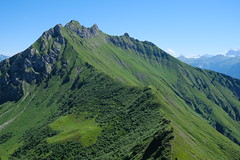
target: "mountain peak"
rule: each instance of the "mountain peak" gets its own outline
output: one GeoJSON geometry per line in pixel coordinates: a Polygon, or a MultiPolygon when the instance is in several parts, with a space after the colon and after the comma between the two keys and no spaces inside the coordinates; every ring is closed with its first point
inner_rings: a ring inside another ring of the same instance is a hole
{"type": "Polygon", "coordinates": [[[231,49],[227,51],[226,56],[229,57],[239,57],[240,55],[240,49],[231,49]]]}
{"type": "Polygon", "coordinates": [[[99,34],[99,29],[97,25],[95,24],[90,28],[86,28],[86,27],[81,25],[78,21],[72,20],[64,26],[66,27],[66,28],[72,31],[78,35],[79,37],[84,38],[90,38],[94,37],[99,34]]]}
{"type": "Polygon", "coordinates": [[[99,31],[99,29],[97,25],[98,24],[94,24],[91,28],[94,30],[99,31]]]}
{"type": "MultiPolygon", "coordinates": [[[[62,35],[62,30],[63,26],[61,24],[57,24],[57,25],[47,31],[46,31],[43,33],[42,38],[48,41],[53,37],[57,37],[57,42],[61,44],[65,43],[64,42],[63,33],[62,35]]],[[[46,46],[48,45],[46,44],[45,44],[46,46]]]]}
{"type": "Polygon", "coordinates": [[[52,28],[48,30],[43,33],[43,37],[44,37],[49,40],[50,37],[48,36],[56,37],[60,35],[62,35],[61,30],[62,26],[63,28],[62,24],[58,24],[52,28]]]}
{"type": "Polygon", "coordinates": [[[124,36],[129,37],[130,37],[128,33],[124,33],[124,36]]]}
{"type": "Polygon", "coordinates": [[[59,30],[63,27],[62,24],[58,24],[56,25],[55,25],[54,29],[57,30],[59,30]]]}
{"type": "Polygon", "coordinates": [[[54,33],[58,35],[61,35],[61,28],[64,27],[60,24],[58,24],[52,29],[54,29],[54,33]]]}
{"type": "Polygon", "coordinates": [[[65,25],[65,27],[73,26],[77,27],[81,27],[82,26],[79,22],[75,20],[71,20],[70,22],[65,25]]]}

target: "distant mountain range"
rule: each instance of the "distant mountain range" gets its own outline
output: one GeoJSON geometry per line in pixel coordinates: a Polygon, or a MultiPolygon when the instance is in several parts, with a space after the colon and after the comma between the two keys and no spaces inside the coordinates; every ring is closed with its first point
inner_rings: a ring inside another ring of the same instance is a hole
{"type": "Polygon", "coordinates": [[[1,54],[0,55],[0,61],[4,60],[5,59],[9,57],[1,54]]]}
{"type": "Polygon", "coordinates": [[[213,56],[211,55],[205,55],[195,58],[188,58],[184,56],[182,56],[178,57],[178,59],[190,65],[204,69],[212,70],[218,72],[240,79],[240,49],[231,49],[224,55],[221,54],[213,56]]]}

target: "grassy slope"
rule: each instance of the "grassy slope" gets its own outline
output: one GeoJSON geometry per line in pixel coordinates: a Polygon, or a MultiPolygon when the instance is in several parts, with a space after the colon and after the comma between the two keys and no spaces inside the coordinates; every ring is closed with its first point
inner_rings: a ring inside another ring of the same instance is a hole
{"type": "Polygon", "coordinates": [[[1,106],[1,114],[8,110],[10,111],[3,115],[2,122],[13,118],[18,114],[20,115],[1,132],[1,136],[11,132],[12,137],[8,140],[0,145],[0,154],[2,159],[16,158],[23,159],[66,159],[70,158],[83,159],[122,159],[126,158],[133,159],[150,158],[151,156],[164,157],[170,157],[171,148],[169,142],[172,137],[171,125],[163,117],[159,110],[160,104],[156,102],[156,97],[150,88],[127,86],[99,72],[87,63],[78,58],[79,54],[68,44],[59,57],[62,61],[56,64],[56,73],[38,85],[25,86],[25,97],[15,103],[6,103],[1,106]],[[159,147],[149,152],[148,147],[156,138],[160,142],[159,147]],[[62,67],[64,62],[68,62],[67,68],[62,67]]]}
{"type": "MultiPolygon", "coordinates": [[[[171,121],[172,119],[177,139],[173,142],[174,146],[174,157],[178,157],[180,159],[191,159],[195,158],[204,159],[233,159],[239,156],[240,147],[215,130],[209,123],[219,122],[224,126],[229,127],[232,131],[234,136],[238,139],[240,138],[239,129],[240,131],[240,126],[238,122],[234,120],[219,106],[212,102],[206,95],[211,93],[218,97],[227,103],[234,103],[239,105],[239,102],[232,92],[225,86],[221,85],[218,81],[214,81],[215,87],[212,83],[213,76],[222,76],[219,74],[213,73],[196,69],[185,64],[169,56],[165,59],[160,59],[159,61],[146,59],[146,58],[133,50],[129,49],[124,49],[105,42],[101,37],[96,37],[83,44],[90,47],[91,47],[93,51],[89,52],[87,50],[83,51],[78,45],[74,46],[79,53],[81,57],[100,70],[128,84],[137,85],[150,85],[154,87],[161,98],[160,102],[164,104],[162,110],[171,121]],[[210,107],[211,113],[207,115],[203,112],[201,116],[195,112],[198,106],[200,111],[210,107]],[[198,101],[195,106],[193,105],[187,105],[185,101],[181,97],[187,97],[191,101],[198,101]],[[202,87],[203,84],[209,86],[206,88],[202,87]],[[208,121],[203,118],[209,117],[208,121]],[[198,82],[200,78],[202,81],[198,82]],[[203,107],[200,106],[202,102],[203,107]],[[195,97],[190,97],[195,95],[195,97]]],[[[73,36],[72,41],[82,41],[77,37],[73,36]]],[[[68,37],[68,38],[71,43],[71,38],[68,37]]],[[[226,79],[226,77],[221,77],[222,79],[226,79]]]]}
{"type": "Polygon", "coordinates": [[[96,143],[98,137],[101,133],[102,128],[98,126],[94,119],[88,120],[90,119],[85,119],[84,117],[80,117],[74,118],[76,117],[68,115],[58,118],[54,123],[50,124],[50,126],[52,129],[61,132],[57,135],[49,138],[47,140],[48,143],[54,143],[68,141],[73,139],[77,139],[78,140],[86,147],[96,143]]]}

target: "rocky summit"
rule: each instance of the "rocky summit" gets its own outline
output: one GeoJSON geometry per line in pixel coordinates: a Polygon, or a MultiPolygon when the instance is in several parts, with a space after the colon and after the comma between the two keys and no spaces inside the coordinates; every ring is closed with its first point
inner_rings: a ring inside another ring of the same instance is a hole
{"type": "Polygon", "coordinates": [[[66,28],[72,31],[80,37],[83,38],[90,38],[98,35],[99,33],[99,29],[97,25],[95,23],[91,28],[87,28],[81,25],[79,22],[73,20],[71,21],[67,24],[65,25],[65,29],[66,28]]]}

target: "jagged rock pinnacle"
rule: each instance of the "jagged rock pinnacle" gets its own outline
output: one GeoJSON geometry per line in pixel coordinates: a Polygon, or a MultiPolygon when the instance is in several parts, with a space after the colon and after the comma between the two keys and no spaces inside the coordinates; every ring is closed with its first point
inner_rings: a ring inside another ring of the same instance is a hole
{"type": "Polygon", "coordinates": [[[72,31],[78,35],[79,37],[84,38],[90,38],[95,36],[99,34],[99,29],[97,25],[95,23],[91,28],[87,28],[83,26],[78,22],[74,20],[72,20],[64,26],[66,27],[66,28],[72,31]]]}
{"type": "Polygon", "coordinates": [[[129,37],[130,37],[128,33],[124,33],[124,36],[129,37]]]}
{"type": "Polygon", "coordinates": [[[91,28],[96,31],[99,31],[99,29],[97,25],[98,24],[94,24],[91,28]]]}
{"type": "Polygon", "coordinates": [[[64,26],[67,28],[74,26],[77,27],[82,27],[82,26],[78,21],[72,20],[64,26]]]}

